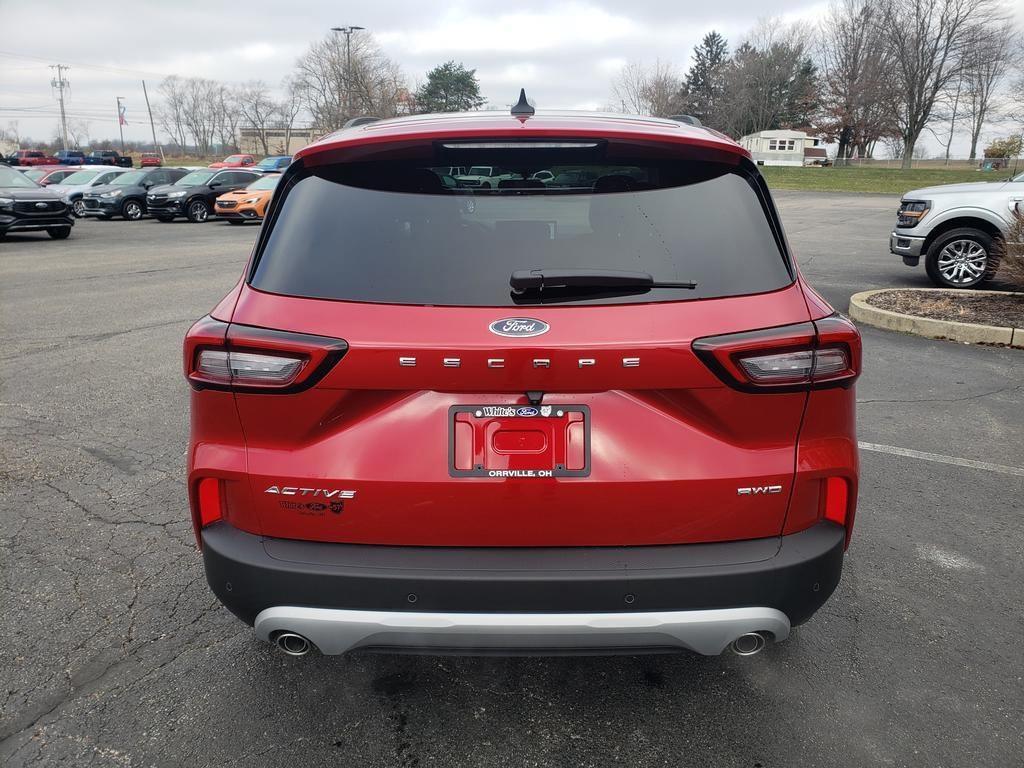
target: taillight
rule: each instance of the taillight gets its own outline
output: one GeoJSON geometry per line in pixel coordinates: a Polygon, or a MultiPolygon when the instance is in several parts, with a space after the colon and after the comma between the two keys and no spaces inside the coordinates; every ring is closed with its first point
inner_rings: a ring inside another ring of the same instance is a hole
{"type": "Polygon", "coordinates": [[[285,386],[292,383],[298,376],[308,360],[302,357],[281,356],[219,349],[200,349],[196,360],[195,371],[204,381],[228,384],[264,384],[274,386],[285,386]]]}
{"type": "Polygon", "coordinates": [[[297,392],[310,387],[322,378],[347,350],[347,343],[338,339],[225,323],[206,317],[196,323],[186,336],[184,351],[185,376],[194,387],[273,393],[297,392]]]}
{"type": "Polygon", "coordinates": [[[817,321],[699,339],[693,342],[693,350],[724,382],[736,388],[749,392],[790,391],[811,387],[848,386],[860,374],[861,346],[859,332],[849,320],[837,314],[817,321]]]}

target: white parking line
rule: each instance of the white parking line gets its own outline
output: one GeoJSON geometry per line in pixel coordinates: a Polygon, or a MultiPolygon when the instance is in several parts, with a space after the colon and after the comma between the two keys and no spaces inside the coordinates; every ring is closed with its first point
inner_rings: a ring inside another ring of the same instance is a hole
{"type": "Polygon", "coordinates": [[[1003,465],[987,462],[944,455],[885,445],[863,442],[859,442],[859,447],[863,450],[878,452],[935,462],[995,472],[1005,474],[1024,477],[1024,468],[1003,465]]]}

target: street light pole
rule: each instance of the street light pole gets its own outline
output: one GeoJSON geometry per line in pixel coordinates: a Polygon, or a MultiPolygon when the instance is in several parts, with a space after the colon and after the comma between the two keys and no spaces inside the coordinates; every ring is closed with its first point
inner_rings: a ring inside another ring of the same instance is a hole
{"type": "Polygon", "coordinates": [[[336,33],[340,33],[344,34],[346,39],[345,46],[346,55],[345,72],[346,112],[346,119],[351,119],[352,115],[351,63],[351,57],[350,42],[352,34],[365,29],[364,27],[351,25],[343,27],[333,27],[332,31],[336,33]]]}

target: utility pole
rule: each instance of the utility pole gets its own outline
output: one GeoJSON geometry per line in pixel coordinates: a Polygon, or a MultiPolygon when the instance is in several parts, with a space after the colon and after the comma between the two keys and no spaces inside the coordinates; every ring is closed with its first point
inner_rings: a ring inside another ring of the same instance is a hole
{"type": "Polygon", "coordinates": [[[346,107],[346,119],[351,119],[353,110],[352,100],[351,77],[351,60],[350,43],[351,35],[357,31],[365,30],[360,26],[347,26],[345,27],[335,27],[331,30],[336,33],[340,32],[345,35],[346,41],[346,60],[345,71],[346,107]]]}
{"type": "Polygon", "coordinates": [[[151,127],[152,137],[155,150],[159,152],[161,156],[161,161],[165,160],[164,154],[161,146],[157,142],[154,122],[145,82],[143,79],[142,85],[151,127]]]}
{"type": "Polygon", "coordinates": [[[125,155],[125,146],[123,134],[123,126],[125,122],[122,112],[122,107],[121,102],[124,97],[116,97],[117,112],[120,136],[121,154],[125,155]]]}
{"type": "Polygon", "coordinates": [[[58,98],[60,109],[62,149],[68,150],[68,142],[67,125],[64,98],[64,90],[70,86],[69,82],[63,78],[63,73],[70,68],[60,64],[50,65],[50,68],[56,70],[56,77],[51,80],[51,86],[58,90],[58,98]]]}

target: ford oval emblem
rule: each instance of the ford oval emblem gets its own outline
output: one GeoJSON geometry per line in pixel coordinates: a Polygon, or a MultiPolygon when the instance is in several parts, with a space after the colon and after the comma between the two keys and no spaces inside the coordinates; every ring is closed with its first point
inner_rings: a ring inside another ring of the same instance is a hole
{"type": "Polygon", "coordinates": [[[547,332],[550,326],[545,322],[531,318],[515,317],[517,318],[505,318],[492,322],[489,326],[490,331],[498,336],[521,338],[538,336],[547,332]]]}
{"type": "Polygon", "coordinates": [[[524,417],[532,417],[537,416],[539,412],[537,408],[531,407],[519,407],[516,412],[517,416],[524,417]]]}

